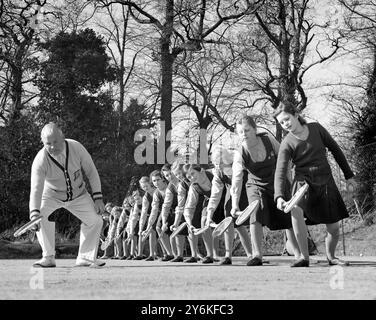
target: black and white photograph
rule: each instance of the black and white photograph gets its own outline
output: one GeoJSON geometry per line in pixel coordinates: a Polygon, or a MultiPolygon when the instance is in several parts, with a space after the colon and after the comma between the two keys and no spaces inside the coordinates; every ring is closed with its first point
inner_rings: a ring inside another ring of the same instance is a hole
{"type": "MultiPolygon", "coordinates": [[[[0,0],[0,300],[10,302],[16,300],[70,300],[121,301],[131,318],[238,318],[251,309],[275,312],[279,305],[248,305],[252,301],[376,300],[376,2],[368,0],[0,0]]],[[[291,304],[285,312],[295,312],[291,304]]]]}

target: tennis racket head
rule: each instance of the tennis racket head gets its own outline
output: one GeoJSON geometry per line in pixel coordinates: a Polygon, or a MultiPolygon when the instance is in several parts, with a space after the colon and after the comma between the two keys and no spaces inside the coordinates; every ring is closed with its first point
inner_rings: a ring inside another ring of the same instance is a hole
{"type": "Polygon", "coordinates": [[[39,216],[34,218],[22,226],[14,232],[14,237],[18,237],[20,236],[31,229],[42,220],[42,216],[39,216]]]}
{"type": "Polygon", "coordinates": [[[172,233],[170,236],[170,239],[174,238],[184,230],[187,226],[187,222],[184,222],[178,226],[172,233]]]}
{"type": "Polygon", "coordinates": [[[258,210],[260,204],[260,200],[257,199],[253,201],[247,207],[247,208],[240,212],[235,222],[236,225],[238,226],[244,223],[252,214],[258,210]]]}
{"type": "Polygon", "coordinates": [[[204,227],[196,229],[193,232],[193,234],[197,236],[202,234],[206,232],[210,227],[208,226],[204,226],[204,227]]]}
{"type": "Polygon", "coordinates": [[[214,238],[217,237],[221,236],[228,228],[233,222],[233,217],[228,217],[224,219],[215,227],[214,231],[213,229],[213,234],[212,234],[214,238]]]}
{"type": "Polygon", "coordinates": [[[300,201],[307,191],[309,187],[309,185],[305,182],[303,186],[299,188],[290,200],[289,202],[288,200],[286,207],[285,205],[284,212],[286,213],[290,212],[297,204],[300,201]]]}
{"type": "Polygon", "coordinates": [[[105,237],[107,238],[103,241],[102,242],[100,247],[102,251],[106,250],[109,246],[111,242],[111,241],[110,237],[105,237]]]}

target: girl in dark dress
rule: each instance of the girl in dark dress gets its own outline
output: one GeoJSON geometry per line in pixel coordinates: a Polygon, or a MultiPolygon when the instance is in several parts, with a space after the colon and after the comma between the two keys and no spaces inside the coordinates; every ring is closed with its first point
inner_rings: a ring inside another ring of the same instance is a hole
{"type": "MultiPolygon", "coordinates": [[[[230,192],[232,179],[232,174],[233,152],[221,146],[213,150],[211,158],[212,162],[215,166],[214,175],[212,183],[211,193],[207,208],[206,226],[210,226],[213,221],[212,218],[215,211],[221,203],[222,196],[225,195],[225,200],[222,204],[224,208],[224,214],[222,219],[231,216],[231,196],[230,192]]],[[[220,261],[220,265],[228,265],[232,264],[232,256],[234,237],[234,230],[236,229],[246,254],[249,259],[252,254],[251,242],[247,228],[249,221],[245,221],[242,225],[238,226],[232,223],[224,233],[225,245],[225,257],[220,261]]],[[[244,210],[248,205],[248,201],[244,186],[243,184],[239,206],[240,210],[244,210]]]]}
{"type": "MultiPolygon", "coordinates": [[[[148,221],[151,213],[153,196],[155,189],[152,185],[148,176],[143,176],[139,181],[140,187],[145,193],[143,197],[142,204],[142,210],[140,218],[140,224],[141,228],[139,236],[142,240],[142,235],[146,230],[148,221]]],[[[145,261],[154,261],[157,256],[157,240],[155,226],[154,226],[151,231],[149,238],[149,257],[146,258],[145,261]]]]}
{"type": "Polygon", "coordinates": [[[336,185],[326,155],[326,148],[330,151],[341,168],[347,181],[347,189],[356,187],[353,173],[341,149],[328,132],[318,123],[306,123],[296,112],[293,105],[287,102],[280,105],[274,114],[281,127],[289,132],[283,140],[279,151],[275,177],[275,200],[279,209],[283,210],[289,197],[283,189],[288,162],[292,161],[295,173],[292,190],[293,195],[306,181],[309,186],[308,192],[299,204],[291,211],[292,223],[302,255],[300,259],[293,263],[292,267],[309,267],[309,254],[307,240],[307,229],[306,224],[326,224],[327,229],[326,246],[327,259],[330,265],[347,263],[335,257],[335,251],[339,238],[339,221],[349,216],[348,212],[336,185]]]}
{"type": "MultiPolygon", "coordinates": [[[[214,176],[211,170],[203,170],[200,165],[195,164],[191,164],[187,171],[187,175],[191,181],[184,210],[184,216],[187,222],[189,228],[192,232],[196,229],[203,227],[206,221],[206,208],[211,195],[212,181],[214,176]]],[[[206,256],[202,261],[203,264],[212,263],[215,261],[213,257],[214,253],[212,231],[209,227],[202,235],[206,250],[206,256]]],[[[212,219],[215,223],[219,223],[222,219],[223,213],[224,193],[221,200],[222,204],[214,211],[212,219]]],[[[192,234],[193,241],[197,241],[197,236],[192,234]]],[[[218,248],[216,248],[216,256],[218,256],[218,248]]]]}
{"type": "Polygon", "coordinates": [[[178,205],[178,189],[180,181],[174,174],[171,169],[171,164],[165,164],[161,170],[166,180],[169,182],[163,204],[161,213],[162,217],[162,229],[169,237],[172,250],[174,254],[174,259],[171,260],[171,262],[183,262],[183,256],[185,241],[185,237],[181,235],[176,236],[176,237],[171,239],[172,227],[175,223],[176,209],[178,205]]]}
{"type": "MultiPolygon", "coordinates": [[[[248,174],[248,180],[246,184],[246,190],[249,204],[255,200],[260,200],[260,206],[256,213],[250,216],[250,229],[252,244],[252,259],[248,261],[247,266],[257,266],[262,265],[262,252],[261,247],[263,235],[263,226],[267,226],[271,230],[277,230],[286,229],[286,234],[293,248],[296,258],[300,256],[299,249],[292,228],[290,214],[286,214],[282,211],[278,210],[273,198],[274,194],[274,176],[277,159],[279,144],[271,135],[263,134],[258,134],[256,130],[256,125],[252,117],[245,115],[238,121],[236,129],[239,136],[242,140],[242,145],[240,151],[235,153],[233,167],[232,194],[232,215],[239,211],[239,202],[241,193],[243,178],[243,170],[247,170],[248,174]]],[[[283,185],[287,188],[287,184],[283,185]]]]}
{"type": "MultiPolygon", "coordinates": [[[[186,173],[184,169],[184,164],[175,161],[172,166],[171,169],[173,173],[179,180],[178,188],[177,189],[178,193],[177,198],[177,206],[175,210],[175,220],[173,226],[170,228],[175,229],[184,222],[186,221],[183,215],[186,202],[189,190],[190,182],[186,176],[186,173]]],[[[185,260],[184,262],[191,263],[196,263],[198,260],[198,256],[197,237],[193,238],[193,234],[184,229],[180,236],[187,237],[189,244],[191,253],[191,257],[185,260]]],[[[179,256],[176,260],[180,261],[179,256]]]]}

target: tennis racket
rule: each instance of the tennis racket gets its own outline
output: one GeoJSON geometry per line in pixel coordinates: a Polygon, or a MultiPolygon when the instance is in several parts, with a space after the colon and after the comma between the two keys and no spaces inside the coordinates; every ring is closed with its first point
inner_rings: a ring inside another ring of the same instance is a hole
{"type": "Polygon", "coordinates": [[[195,229],[193,230],[193,234],[197,236],[202,234],[206,232],[210,227],[208,226],[203,226],[205,227],[195,229]]]}
{"type": "Polygon", "coordinates": [[[215,228],[219,225],[213,222],[208,225],[210,226],[205,226],[201,228],[196,228],[192,231],[193,235],[196,235],[197,236],[202,234],[207,231],[211,226],[211,228],[215,228]]]}
{"type": "Polygon", "coordinates": [[[215,238],[221,236],[229,227],[234,221],[234,218],[232,217],[228,217],[224,219],[214,228],[212,235],[215,238]]]}
{"type": "Polygon", "coordinates": [[[232,223],[236,223],[237,227],[238,226],[244,223],[251,215],[252,214],[258,210],[260,204],[260,200],[257,199],[253,201],[244,210],[237,213],[236,217],[230,216],[221,221],[215,228],[213,231],[213,237],[218,237],[222,235],[229,227],[232,223]]]}
{"type": "Polygon", "coordinates": [[[14,232],[14,237],[18,237],[25,233],[26,232],[32,229],[42,220],[42,216],[39,216],[34,218],[27,223],[22,226],[14,232]]]}
{"type": "Polygon", "coordinates": [[[283,210],[286,213],[290,212],[298,203],[303,197],[306,193],[309,187],[309,185],[305,182],[303,186],[299,188],[293,196],[286,204],[283,210]]]}
{"type": "Polygon", "coordinates": [[[100,247],[102,251],[104,251],[109,247],[112,242],[113,239],[109,237],[108,238],[107,236],[105,240],[100,239],[101,241],[101,247],[100,247]]]}
{"type": "Polygon", "coordinates": [[[182,232],[187,226],[187,222],[183,222],[183,223],[179,225],[179,226],[175,228],[170,236],[170,239],[173,239],[174,238],[182,232]]]}
{"type": "Polygon", "coordinates": [[[239,226],[245,222],[251,215],[259,209],[260,204],[260,200],[256,199],[257,200],[252,201],[244,210],[238,213],[238,216],[235,222],[236,225],[239,226]]]}

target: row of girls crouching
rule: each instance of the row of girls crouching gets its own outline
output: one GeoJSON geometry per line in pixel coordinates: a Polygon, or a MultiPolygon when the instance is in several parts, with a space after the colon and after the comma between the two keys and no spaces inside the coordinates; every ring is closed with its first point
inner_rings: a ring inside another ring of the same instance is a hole
{"type": "Polygon", "coordinates": [[[296,112],[291,104],[283,103],[276,109],[275,118],[288,133],[280,145],[272,135],[265,133],[259,133],[252,117],[244,114],[237,122],[236,129],[242,145],[238,150],[233,151],[221,146],[212,151],[212,161],[215,169],[205,169],[196,164],[185,165],[177,162],[164,165],[160,171],[156,170],[140,179],[138,189],[134,191],[131,198],[125,200],[122,208],[116,207],[111,210],[112,223],[108,232],[113,232],[115,241],[115,257],[121,259],[144,259],[151,262],[157,259],[157,242],[162,248],[161,261],[196,263],[200,260],[206,264],[218,262],[222,265],[232,264],[232,257],[235,229],[238,234],[246,255],[248,266],[261,266],[263,262],[262,242],[263,238],[263,227],[267,227],[271,230],[284,230],[295,257],[292,267],[309,267],[309,255],[307,237],[307,225],[327,224],[326,253],[330,265],[346,263],[334,256],[339,236],[339,221],[348,217],[348,213],[334,181],[326,155],[326,149],[331,152],[344,173],[349,191],[357,186],[353,174],[340,148],[327,131],[318,123],[308,123],[296,112]],[[228,216],[234,217],[254,200],[260,200],[260,207],[249,219],[239,226],[231,224],[224,234],[225,256],[220,258],[218,240],[213,238],[211,224],[218,223],[228,216]],[[308,183],[309,189],[302,201],[289,213],[284,213],[283,209],[290,198],[303,183],[308,183]],[[205,226],[210,227],[201,235],[205,246],[205,255],[200,255],[198,248],[198,236],[193,232],[205,226]],[[187,222],[188,228],[176,237],[170,239],[171,232],[183,222],[187,222]],[[149,254],[147,258],[143,253],[145,244],[142,240],[142,234],[148,234],[149,254]],[[191,256],[184,259],[183,255],[186,240],[188,240],[191,256]],[[289,162],[293,164],[293,176],[289,162]]]}

